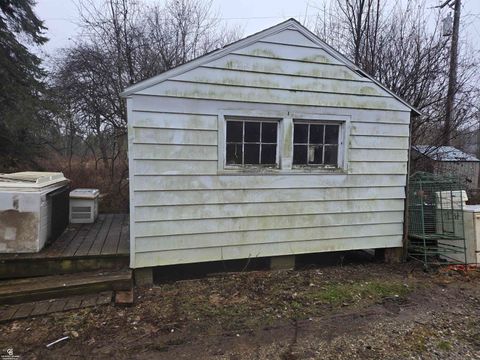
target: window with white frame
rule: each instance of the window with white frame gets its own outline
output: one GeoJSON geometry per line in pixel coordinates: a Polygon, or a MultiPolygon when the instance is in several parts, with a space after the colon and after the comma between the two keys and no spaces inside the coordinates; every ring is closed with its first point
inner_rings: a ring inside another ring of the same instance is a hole
{"type": "Polygon", "coordinates": [[[278,121],[273,120],[253,119],[244,120],[242,119],[226,119],[226,141],[225,164],[228,166],[259,166],[278,167],[278,121]]]}
{"type": "Polygon", "coordinates": [[[293,167],[312,166],[339,167],[339,150],[340,124],[330,123],[323,123],[312,121],[294,121],[293,148],[293,167]]]}

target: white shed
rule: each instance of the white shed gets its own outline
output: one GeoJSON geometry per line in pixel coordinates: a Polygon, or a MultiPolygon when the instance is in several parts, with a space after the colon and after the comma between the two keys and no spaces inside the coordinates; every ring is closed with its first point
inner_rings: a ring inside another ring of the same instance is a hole
{"type": "Polygon", "coordinates": [[[291,19],[128,88],[122,95],[127,98],[129,139],[131,266],[137,268],[175,264],[356,249],[402,247],[405,191],[408,159],[410,116],[417,111],[377,82],[295,20],[291,19]]]}

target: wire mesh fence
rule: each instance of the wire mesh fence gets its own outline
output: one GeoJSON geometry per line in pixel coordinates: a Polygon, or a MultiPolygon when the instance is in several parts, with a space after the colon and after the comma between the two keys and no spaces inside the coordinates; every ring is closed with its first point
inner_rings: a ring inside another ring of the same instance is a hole
{"type": "Polygon", "coordinates": [[[464,229],[463,208],[467,198],[464,188],[455,177],[434,175],[422,172],[418,172],[411,176],[409,183],[408,205],[409,219],[409,226],[408,233],[409,237],[408,254],[410,258],[423,262],[425,267],[434,264],[466,264],[466,249],[464,229]]]}

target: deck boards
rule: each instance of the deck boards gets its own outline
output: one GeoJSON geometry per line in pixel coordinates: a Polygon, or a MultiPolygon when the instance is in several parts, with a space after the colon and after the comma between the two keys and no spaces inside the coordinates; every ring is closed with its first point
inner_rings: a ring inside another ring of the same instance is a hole
{"type": "MultiPolygon", "coordinates": [[[[114,216],[113,214],[107,214],[104,219],[103,222],[102,226],[99,232],[95,241],[90,248],[89,252],[88,253],[89,255],[100,254],[101,250],[110,231],[114,216]]],[[[127,242],[127,249],[126,253],[128,253],[128,239],[127,242]]]]}
{"type": "Polygon", "coordinates": [[[103,255],[111,253],[117,253],[122,227],[122,225],[125,219],[125,214],[115,214],[114,217],[113,222],[111,226],[111,230],[108,234],[104,244],[101,250],[101,254],[103,255]]]}
{"type": "Polygon", "coordinates": [[[0,254],[0,260],[15,259],[56,258],[67,258],[74,257],[125,255],[129,254],[129,214],[100,214],[95,223],[91,224],[70,224],[63,234],[55,241],[47,246],[38,253],[18,254],[0,254]]]}

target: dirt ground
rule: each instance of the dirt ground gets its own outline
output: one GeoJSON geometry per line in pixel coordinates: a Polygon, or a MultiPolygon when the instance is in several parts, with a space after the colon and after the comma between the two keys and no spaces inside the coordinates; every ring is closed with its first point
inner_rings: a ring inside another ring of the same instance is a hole
{"type": "Polygon", "coordinates": [[[342,258],[340,262],[332,265],[305,265],[294,271],[250,271],[216,274],[175,281],[165,281],[151,288],[136,289],[136,306],[128,307],[103,306],[0,324],[0,346],[2,350],[13,348],[14,354],[27,359],[293,359],[480,359],[480,271],[463,273],[442,268],[427,273],[413,263],[389,265],[367,261],[344,263],[342,258]],[[67,335],[69,339],[47,348],[46,344],[67,335]]]}

